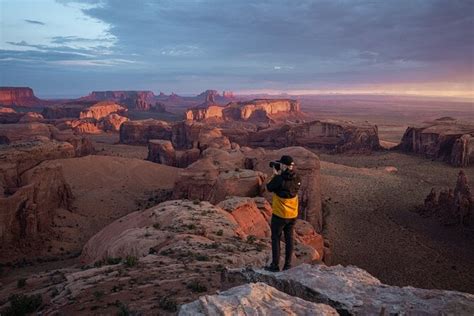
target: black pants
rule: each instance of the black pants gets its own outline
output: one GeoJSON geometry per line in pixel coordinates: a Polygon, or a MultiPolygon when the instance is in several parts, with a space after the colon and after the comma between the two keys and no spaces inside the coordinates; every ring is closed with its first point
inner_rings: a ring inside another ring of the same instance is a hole
{"type": "Polygon", "coordinates": [[[272,215],[271,222],[271,228],[272,250],[272,266],[279,266],[280,252],[280,243],[282,232],[284,233],[285,243],[285,265],[291,266],[291,263],[293,251],[293,242],[294,226],[296,222],[296,219],[286,219],[279,217],[275,215],[272,215]]]}

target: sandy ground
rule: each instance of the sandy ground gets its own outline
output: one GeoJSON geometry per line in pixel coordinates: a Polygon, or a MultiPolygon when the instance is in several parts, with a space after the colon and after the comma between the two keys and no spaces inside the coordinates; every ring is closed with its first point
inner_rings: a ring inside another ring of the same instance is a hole
{"type": "Polygon", "coordinates": [[[85,242],[93,235],[114,220],[138,209],[143,209],[159,203],[169,197],[178,175],[178,169],[138,159],[91,155],[86,157],[46,161],[44,164],[61,164],[66,181],[70,186],[74,197],[70,210],[59,209],[55,218],[51,235],[41,249],[34,249],[30,254],[16,254],[10,259],[24,257],[28,262],[42,265],[42,262],[36,262],[38,258],[51,262],[44,267],[60,265],[65,266],[71,264],[69,258],[77,256],[80,252],[85,242]],[[54,263],[57,259],[65,262],[61,263],[54,263]]]}
{"type": "MultiPolygon", "coordinates": [[[[333,155],[321,154],[322,191],[327,211],[325,226],[325,235],[330,241],[333,254],[333,264],[355,265],[365,269],[388,284],[403,286],[408,285],[425,288],[450,289],[474,293],[474,232],[458,227],[444,227],[437,218],[424,218],[414,212],[414,208],[422,203],[432,187],[453,187],[456,180],[458,169],[440,162],[435,162],[418,157],[386,152],[368,156],[354,155],[333,155]],[[383,169],[387,166],[395,166],[399,171],[395,174],[390,174],[383,169]]],[[[464,169],[472,184],[474,177],[474,168],[464,169]]]]}

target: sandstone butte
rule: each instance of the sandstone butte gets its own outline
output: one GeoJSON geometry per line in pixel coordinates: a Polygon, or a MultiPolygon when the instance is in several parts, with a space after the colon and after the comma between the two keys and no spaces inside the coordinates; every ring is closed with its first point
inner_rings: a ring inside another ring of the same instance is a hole
{"type": "Polygon", "coordinates": [[[400,150],[405,152],[419,154],[431,159],[442,160],[455,166],[464,167],[469,166],[474,164],[474,124],[471,122],[464,122],[446,117],[418,126],[408,127],[403,136],[400,144],[393,149],[400,150]]]}
{"type": "Polygon", "coordinates": [[[0,105],[7,106],[31,106],[44,105],[49,102],[38,99],[34,94],[32,89],[28,87],[0,87],[0,105]]]}

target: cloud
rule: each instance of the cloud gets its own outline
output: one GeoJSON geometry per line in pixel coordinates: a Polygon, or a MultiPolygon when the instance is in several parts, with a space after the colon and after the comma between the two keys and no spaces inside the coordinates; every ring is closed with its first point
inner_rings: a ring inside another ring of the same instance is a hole
{"type": "Polygon", "coordinates": [[[55,67],[80,65],[111,69],[122,75],[124,83],[136,84],[129,74],[142,73],[141,83],[145,85],[160,78],[169,78],[170,82],[197,90],[197,82],[219,88],[278,88],[321,85],[439,81],[464,82],[471,79],[474,68],[474,45],[470,39],[474,38],[474,1],[452,0],[401,0],[397,1],[329,0],[272,1],[180,0],[139,1],[103,0],[56,0],[64,5],[79,5],[87,17],[104,23],[109,29],[102,37],[92,38],[73,36],[59,32],[52,37],[49,46],[26,43],[20,38],[18,42],[9,42],[14,46],[40,50],[42,54],[30,51],[19,56],[12,53],[8,57],[20,59],[36,58],[55,63],[55,67]],[[134,63],[120,63],[113,60],[130,60],[134,63]]]}
{"type": "Polygon", "coordinates": [[[43,22],[35,20],[25,19],[24,21],[31,24],[40,25],[44,25],[42,26],[47,25],[43,22]]]}

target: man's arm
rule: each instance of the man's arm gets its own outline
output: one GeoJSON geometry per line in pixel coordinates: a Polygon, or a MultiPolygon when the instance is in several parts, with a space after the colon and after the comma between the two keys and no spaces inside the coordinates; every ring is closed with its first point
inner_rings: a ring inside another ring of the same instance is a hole
{"type": "Polygon", "coordinates": [[[278,190],[281,187],[283,179],[282,179],[281,175],[274,175],[271,179],[267,184],[266,186],[268,191],[270,192],[274,192],[278,190]]]}

